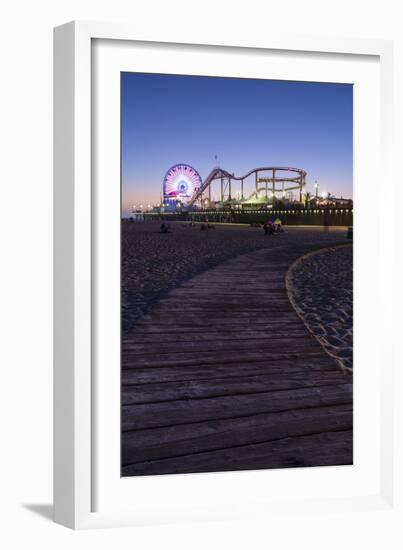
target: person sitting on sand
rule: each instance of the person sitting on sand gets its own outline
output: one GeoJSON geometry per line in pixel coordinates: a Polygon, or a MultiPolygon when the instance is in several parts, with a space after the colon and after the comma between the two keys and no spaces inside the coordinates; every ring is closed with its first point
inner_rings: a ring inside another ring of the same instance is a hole
{"type": "Polygon", "coordinates": [[[274,227],[272,221],[273,220],[267,220],[263,226],[264,232],[265,235],[270,234],[268,235],[272,235],[274,231],[274,227]]]}
{"type": "Polygon", "coordinates": [[[285,231],[283,229],[282,226],[282,222],[280,218],[276,218],[276,220],[274,222],[274,228],[276,233],[280,233],[285,231]]]}

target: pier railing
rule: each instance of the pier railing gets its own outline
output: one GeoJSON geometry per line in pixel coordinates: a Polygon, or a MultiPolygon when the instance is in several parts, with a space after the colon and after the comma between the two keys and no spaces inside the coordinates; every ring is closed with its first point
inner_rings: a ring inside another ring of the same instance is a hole
{"type": "Polygon", "coordinates": [[[183,212],[150,212],[144,213],[144,218],[171,221],[185,221],[223,223],[239,223],[252,224],[256,223],[261,224],[269,219],[280,218],[283,224],[289,225],[348,226],[353,226],[353,208],[342,208],[328,207],[326,208],[309,208],[279,209],[241,210],[237,209],[209,210],[198,210],[183,212]]]}

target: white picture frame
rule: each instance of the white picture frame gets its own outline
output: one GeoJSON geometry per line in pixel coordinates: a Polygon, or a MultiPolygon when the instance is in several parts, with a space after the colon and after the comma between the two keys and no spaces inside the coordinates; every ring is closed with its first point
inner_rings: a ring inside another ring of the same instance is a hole
{"type": "MultiPolygon", "coordinates": [[[[397,282],[392,269],[395,244],[392,237],[384,238],[388,227],[381,227],[376,241],[379,246],[378,267],[368,279],[380,289],[374,300],[376,313],[383,322],[375,330],[362,317],[363,335],[378,337],[379,347],[372,354],[378,364],[368,382],[368,395],[377,402],[373,426],[379,429],[373,451],[376,457],[355,486],[353,476],[340,470],[331,481],[334,492],[326,496],[326,478],[332,475],[323,469],[315,475],[318,490],[306,494],[306,488],[312,484],[311,473],[300,479],[294,470],[270,472],[271,486],[289,484],[293,487],[286,498],[266,498],[255,494],[265,472],[252,472],[215,474],[202,474],[182,476],[146,476],[123,492],[108,478],[110,470],[104,464],[115,464],[119,446],[115,424],[108,429],[100,412],[99,401],[111,408],[112,417],[116,419],[116,399],[106,403],[105,388],[116,386],[116,377],[111,381],[99,375],[95,359],[99,353],[96,340],[98,317],[106,311],[98,303],[96,272],[100,267],[96,248],[101,246],[118,261],[116,253],[116,219],[108,228],[108,243],[99,239],[99,215],[105,220],[106,209],[116,198],[116,187],[111,195],[97,196],[96,176],[100,168],[93,156],[95,144],[100,138],[94,129],[99,103],[94,104],[97,81],[96,67],[101,55],[94,48],[104,40],[124,49],[137,44],[147,51],[141,62],[142,70],[157,71],[159,54],[174,44],[177,51],[203,53],[204,49],[218,58],[223,52],[236,51],[245,57],[273,52],[283,55],[314,56],[320,54],[326,57],[326,64],[360,56],[363,61],[373,59],[377,67],[366,82],[375,82],[373,101],[380,100],[379,119],[373,127],[381,139],[372,141],[371,158],[382,167],[385,177],[391,174],[393,102],[393,44],[385,41],[277,35],[259,38],[247,34],[235,41],[219,38],[207,33],[199,41],[184,35],[179,44],[176,36],[152,36],[131,26],[105,23],[72,22],[55,29],[55,104],[55,284],[54,487],[55,521],[72,528],[85,528],[227,518],[257,517],[264,521],[268,514],[295,514],[309,509],[311,514],[344,510],[399,512],[395,504],[398,491],[396,467],[394,424],[391,419],[396,415],[393,380],[396,360],[393,350],[393,316],[390,309],[397,282]],[[214,494],[210,492],[220,482],[228,497],[213,507],[214,494]],[[104,431],[111,436],[111,458],[99,462],[96,456],[108,454],[102,435],[104,431]],[[170,497],[157,506],[147,494],[157,495],[159,490],[170,497]],[[364,487],[376,470],[376,484],[364,487]],[[134,494],[132,504],[127,502],[129,494],[134,494]]],[[[355,161],[360,181],[368,178],[370,189],[374,190],[379,172],[364,169],[365,144],[363,140],[355,149],[355,161]]],[[[363,250],[369,242],[364,237],[371,225],[370,200],[362,198],[362,212],[355,225],[355,242],[363,234],[363,250]]],[[[393,191],[390,185],[385,191],[386,205],[393,201],[393,191]]],[[[115,63],[123,54],[115,51],[104,63],[115,63]]],[[[103,135],[106,126],[97,123],[97,132],[103,135]]],[[[111,113],[111,125],[116,123],[116,110],[111,113]]],[[[381,204],[379,217],[388,214],[381,204]]],[[[110,155],[119,155],[118,143],[110,155]]],[[[362,439],[363,450],[370,439],[362,439]]]]}

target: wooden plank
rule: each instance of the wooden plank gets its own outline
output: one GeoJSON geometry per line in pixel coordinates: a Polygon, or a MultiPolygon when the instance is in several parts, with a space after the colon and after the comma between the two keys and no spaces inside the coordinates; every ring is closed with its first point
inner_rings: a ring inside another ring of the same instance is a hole
{"type": "MultiPolygon", "coordinates": [[[[225,332],[211,331],[202,332],[198,329],[184,332],[180,330],[168,332],[161,330],[156,339],[156,332],[143,332],[137,331],[129,337],[122,339],[122,345],[141,344],[154,343],[158,339],[159,343],[170,342],[205,342],[242,340],[246,340],[251,343],[264,339],[285,339],[284,331],[280,329],[272,330],[247,330],[243,331],[235,330],[230,330],[225,332]]],[[[290,340],[295,337],[306,337],[306,327],[287,331],[287,336],[290,340]]]]}
{"type": "Polygon", "coordinates": [[[165,431],[160,429],[138,431],[134,436],[130,433],[123,434],[122,457],[122,464],[126,465],[146,461],[223,449],[277,440],[285,438],[315,434],[331,430],[352,430],[353,416],[351,407],[342,406],[330,408],[303,409],[236,419],[232,419],[205,424],[210,429],[204,430],[195,425],[189,424],[165,431]]]}
{"type": "Polygon", "coordinates": [[[283,288],[281,295],[272,291],[267,292],[255,293],[252,295],[244,294],[237,297],[232,292],[224,293],[205,292],[204,294],[199,293],[186,296],[186,303],[178,304],[178,295],[182,298],[183,293],[175,295],[170,295],[169,298],[164,298],[160,300],[160,305],[164,307],[181,305],[190,307],[191,305],[210,307],[208,306],[224,305],[227,307],[238,306],[242,306],[246,311],[253,306],[260,306],[262,310],[262,305],[273,306],[279,306],[289,308],[289,302],[283,288]]]}
{"type": "MultiPolygon", "coordinates": [[[[211,281],[207,284],[201,284],[189,286],[184,284],[170,292],[170,297],[185,296],[190,298],[198,297],[215,295],[222,296],[231,296],[232,298],[245,299],[245,295],[250,287],[250,280],[246,283],[238,283],[236,288],[226,283],[221,283],[215,282],[213,290],[211,287],[211,281]]],[[[284,273],[282,271],[275,280],[271,275],[270,282],[264,281],[254,281],[254,295],[267,297],[269,293],[278,296],[283,296],[286,292],[283,286],[284,273]]]]}
{"type": "Polygon", "coordinates": [[[276,412],[298,408],[326,406],[333,404],[342,404],[351,403],[352,395],[352,384],[338,384],[336,385],[269,392],[247,395],[227,396],[194,400],[181,400],[139,405],[130,405],[122,406],[122,431],[153,427],[169,426],[191,422],[200,422],[214,419],[257,414],[265,412],[276,412]]]}
{"type": "Polygon", "coordinates": [[[150,403],[184,399],[197,399],[230,395],[238,395],[294,389],[346,383],[346,377],[342,372],[332,370],[321,373],[309,373],[305,371],[290,374],[285,378],[283,372],[276,375],[271,374],[237,377],[175,382],[157,383],[123,386],[122,393],[122,405],[150,403]]]}
{"type": "Polygon", "coordinates": [[[122,359],[122,365],[124,369],[144,367],[172,367],[198,365],[229,365],[233,363],[242,361],[249,363],[263,361],[268,361],[291,360],[298,357],[302,351],[307,359],[314,357],[323,357],[324,362],[328,362],[333,360],[320,348],[312,344],[311,349],[303,347],[286,352],[276,352],[271,350],[267,351],[244,352],[240,358],[240,354],[230,353],[226,351],[218,352],[210,352],[195,354],[178,353],[164,354],[164,353],[139,356],[129,352],[125,353],[122,359]]]}
{"type": "Polygon", "coordinates": [[[268,442],[234,447],[225,449],[151,461],[137,463],[122,467],[122,475],[148,475],[170,473],[189,473],[254,469],[261,469],[337,465],[352,464],[352,430],[345,430],[295,437],[290,437],[268,442]]]}
{"type": "Polygon", "coordinates": [[[235,316],[240,312],[243,317],[262,315],[263,311],[265,311],[267,315],[274,313],[290,313],[289,305],[285,303],[280,305],[273,303],[262,304],[258,302],[254,304],[245,304],[240,303],[236,304],[229,304],[224,310],[222,305],[213,301],[210,303],[201,302],[197,304],[179,304],[177,301],[171,304],[167,304],[167,309],[171,315],[175,315],[176,312],[183,313],[203,314],[204,315],[209,313],[212,317],[218,310],[222,313],[226,312],[230,315],[235,316]]]}
{"type": "MultiPolygon", "coordinates": [[[[141,319],[136,327],[140,331],[148,330],[151,331],[165,330],[168,332],[176,331],[181,328],[191,330],[195,328],[198,330],[211,329],[216,328],[223,331],[233,330],[236,327],[245,329],[245,321],[254,327],[269,330],[273,328],[273,322],[268,314],[250,314],[246,316],[238,315],[235,317],[229,314],[225,315],[216,315],[212,318],[201,318],[200,315],[185,313],[176,316],[167,324],[167,312],[160,313],[156,311],[154,316],[146,315],[141,319]]],[[[281,314],[276,316],[276,320],[275,327],[292,328],[301,327],[300,320],[295,312],[290,312],[287,314],[281,314]]]]}
{"type": "Polygon", "coordinates": [[[318,349],[315,342],[306,339],[306,333],[299,336],[295,336],[292,340],[282,337],[270,337],[251,340],[235,338],[231,340],[212,340],[208,341],[186,340],[180,340],[165,342],[134,343],[130,342],[125,343],[123,350],[124,354],[133,358],[139,356],[139,357],[150,354],[156,355],[162,353],[167,356],[172,353],[176,353],[185,354],[189,352],[195,354],[212,352],[217,353],[224,351],[239,352],[250,352],[251,346],[259,350],[264,351],[282,349],[290,349],[294,351],[318,349]]]}
{"type": "Polygon", "coordinates": [[[122,433],[122,440],[125,446],[135,449],[146,447],[152,447],[165,444],[172,444],[178,441],[185,441],[198,439],[207,436],[223,433],[233,433],[235,438],[238,430],[241,429],[245,431],[268,424],[276,425],[280,423],[291,423],[295,420],[304,421],[308,424],[314,417],[326,417],[330,415],[342,415],[346,413],[352,414],[352,404],[346,404],[309,408],[302,408],[277,412],[265,413],[234,418],[218,419],[203,423],[187,423],[174,426],[143,429],[122,433]]]}
{"type": "MultiPolygon", "coordinates": [[[[138,384],[157,382],[164,383],[164,382],[194,380],[213,380],[217,378],[248,377],[265,374],[281,374],[284,378],[291,376],[295,373],[302,373],[308,377],[310,371],[318,372],[316,371],[325,372],[332,371],[336,373],[340,373],[340,368],[331,360],[325,362],[322,355],[318,357],[305,358],[297,357],[292,360],[269,361],[265,360],[252,362],[254,363],[245,362],[217,365],[204,365],[157,367],[147,367],[132,369],[126,369],[122,371],[121,379],[123,385],[138,384]]],[[[351,375],[344,374],[347,380],[351,375]]]]}

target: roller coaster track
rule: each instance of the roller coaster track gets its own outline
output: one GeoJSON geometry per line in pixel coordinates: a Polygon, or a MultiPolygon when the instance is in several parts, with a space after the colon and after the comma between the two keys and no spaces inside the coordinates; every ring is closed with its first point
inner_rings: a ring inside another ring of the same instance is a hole
{"type": "Polygon", "coordinates": [[[201,198],[206,190],[211,184],[215,180],[223,178],[239,181],[243,180],[255,173],[272,171],[273,175],[278,171],[293,172],[299,175],[295,177],[274,177],[276,182],[293,182],[298,183],[302,186],[305,182],[306,172],[302,169],[286,167],[262,167],[253,169],[242,176],[236,176],[221,168],[218,167],[213,169],[202,184],[200,188],[195,191],[189,202],[190,206],[194,205],[197,200],[201,198]]]}

